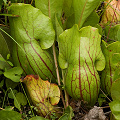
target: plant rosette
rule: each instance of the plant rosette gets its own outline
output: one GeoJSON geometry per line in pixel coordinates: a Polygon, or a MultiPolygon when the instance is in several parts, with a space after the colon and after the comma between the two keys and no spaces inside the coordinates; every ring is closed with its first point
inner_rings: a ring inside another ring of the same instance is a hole
{"type": "Polygon", "coordinates": [[[75,99],[78,99],[86,101],[90,104],[88,105],[94,105],[98,97],[100,85],[100,80],[99,75],[97,71],[101,71],[104,69],[105,65],[105,59],[100,46],[101,41],[101,37],[98,31],[98,29],[90,26],[84,27],[79,30],[77,25],[74,25],[71,29],[65,30],[59,37],[59,42],[58,40],[59,46],[59,63],[62,70],[63,68],[63,70],[65,77],[65,88],[69,94],[71,96],[75,99]]]}
{"type": "Polygon", "coordinates": [[[48,16],[45,16],[39,9],[35,8],[29,4],[17,3],[16,4],[12,4],[9,8],[9,13],[16,15],[18,15],[18,17],[10,17],[9,19],[11,32],[11,36],[13,37],[15,41],[13,45],[13,51],[12,55],[14,63],[15,66],[19,66],[22,68],[25,75],[33,74],[36,75],[36,74],[40,76],[41,78],[45,80],[50,79],[54,81],[55,83],[56,78],[56,74],[53,57],[47,49],[48,49],[53,45],[55,38],[55,31],[54,31],[52,23],[48,16]]]}
{"type": "Polygon", "coordinates": [[[102,16],[101,23],[101,24],[103,27],[106,23],[111,24],[111,22],[115,24],[120,21],[120,14],[119,16],[120,12],[120,1],[118,0],[106,0],[104,4],[105,8],[106,7],[104,12],[102,16]]]}
{"type": "Polygon", "coordinates": [[[120,57],[120,53],[119,55],[120,51],[120,43],[119,41],[111,43],[112,44],[108,44],[104,41],[102,41],[102,50],[106,60],[106,64],[105,68],[102,72],[101,77],[101,86],[104,91],[110,95],[111,95],[111,87],[113,82],[120,77],[119,72],[120,68],[120,64],[118,63],[120,63],[120,59],[119,59],[120,57]]]}

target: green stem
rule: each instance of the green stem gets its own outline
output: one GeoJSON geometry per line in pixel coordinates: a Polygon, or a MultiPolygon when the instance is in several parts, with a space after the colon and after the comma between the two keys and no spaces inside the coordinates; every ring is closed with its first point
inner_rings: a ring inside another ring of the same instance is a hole
{"type": "Polygon", "coordinates": [[[101,91],[106,98],[111,102],[112,102],[102,90],[100,87],[100,89],[101,91]]]}
{"type": "MultiPolygon", "coordinates": [[[[65,96],[66,108],[69,104],[69,96],[65,88],[64,89],[65,96]]],[[[65,87],[65,82],[63,70],[62,69],[62,73],[63,83],[65,87]]]]}
{"type": "Polygon", "coordinates": [[[78,25],[79,29],[81,27],[81,23],[84,11],[88,0],[86,0],[86,1],[83,8],[79,21],[78,25]]]}
{"type": "MultiPolygon", "coordinates": [[[[53,48],[53,52],[55,65],[57,77],[59,87],[61,85],[60,80],[60,78],[58,66],[56,55],[55,46],[55,42],[52,47],[53,48]]],[[[62,93],[61,87],[60,89],[60,93],[63,104],[66,109],[65,101],[62,93]]]]}
{"type": "Polygon", "coordinates": [[[4,106],[4,104],[7,93],[9,89],[7,89],[7,92],[6,90],[5,95],[3,100],[2,109],[4,106]]]}
{"type": "Polygon", "coordinates": [[[48,8],[49,18],[51,18],[50,9],[50,0],[48,0],[48,8]]]}
{"type": "Polygon", "coordinates": [[[29,100],[26,93],[24,88],[21,82],[20,82],[22,89],[27,100],[29,105],[32,112],[33,116],[35,116],[32,108],[29,100]]]}
{"type": "MultiPolygon", "coordinates": [[[[12,88],[8,88],[11,90],[14,100],[14,102],[15,100],[18,106],[19,104],[19,103],[15,96],[15,94],[13,92],[12,88]]],[[[21,110],[21,108],[17,108],[19,109],[20,112],[21,110]]]]}

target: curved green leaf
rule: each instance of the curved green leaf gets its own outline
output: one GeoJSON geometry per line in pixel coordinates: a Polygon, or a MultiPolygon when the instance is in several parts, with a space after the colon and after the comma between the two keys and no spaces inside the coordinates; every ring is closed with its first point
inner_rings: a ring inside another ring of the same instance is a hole
{"type": "Polygon", "coordinates": [[[37,41],[39,41],[39,43],[42,49],[46,49],[51,47],[54,42],[54,37],[55,33],[52,27],[52,24],[50,20],[47,16],[43,15],[41,11],[28,4],[18,3],[16,4],[12,4],[9,8],[9,12],[20,16],[17,18],[12,18],[11,16],[10,21],[11,33],[14,38],[19,44],[24,42],[25,43],[29,43],[36,40],[37,41]]]}
{"type": "Polygon", "coordinates": [[[0,50],[0,69],[5,70],[5,67],[7,69],[11,68],[10,63],[9,65],[10,61],[5,61],[9,58],[7,58],[8,54],[10,54],[11,50],[10,45],[12,48],[11,43],[12,43],[11,40],[4,32],[7,32],[5,31],[9,32],[9,29],[8,29],[4,27],[0,27],[0,30],[4,30],[2,31],[0,31],[0,45],[1,43],[0,50]]]}
{"type": "Polygon", "coordinates": [[[21,66],[21,67],[24,71],[25,74],[39,74],[41,78],[46,79],[50,78],[51,80],[52,78],[56,79],[55,74],[54,62],[52,57],[47,50],[43,50],[43,49],[47,49],[51,47],[53,45],[55,37],[55,33],[51,20],[46,16],[38,9],[28,4],[17,3],[10,6],[9,11],[11,13],[20,16],[17,18],[10,18],[10,22],[11,34],[18,44],[14,44],[13,49],[13,56],[14,64],[17,66],[21,66]]]}
{"type": "Polygon", "coordinates": [[[22,115],[22,114],[19,113],[15,111],[9,111],[1,110],[0,113],[0,120],[20,120],[22,115]]]}
{"type": "Polygon", "coordinates": [[[63,1],[65,0],[58,0],[60,1],[56,0],[35,0],[35,6],[41,10],[42,12],[43,13],[51,18],[51,19],[54,25],[55,23],[55,14],[57,14],[59,18],[62,16],[63,1]]]}
{"type": "Polygon", "coordinates": [[[73,8],[73,0],[69,0],[68,2],[68,0],[64,0],[63,6],[63,10],[65,14],[66,17],[68,17],[72,15],[74,11],[73,8]]]}
{"type": "Polygon", "coordinates": [[[112,63],[116,65],[117,66],[118,65],[119,67],[120,63],[120,53],[114,53],[112,56],[112,63]]]}
{"type": "Polygon", "coordinates": [[[7,69],[4,73],[4,76],[10,79],[15,82],[20,82],[21,75],[23,72],[22,68],[20,67],[15,67],[13,68],[12,68],[8,70],[7,69]]]}
{"type": "Polygon", "coordinates": [[[117,120],[120,120],[120,101],[115,101],[117,100],[113,101],[110,103],[109,102],[110,108],[114,116],[117,120]]]}
{"type": "Polygon", "coordinates": [[[5,60],[1,54],[0,55],[0,69],[5,70],[6,69],[10,69],[11,68],[10,64],[7,63],[9,62],[5,60]]]}
{"type": "Polygon", "coordinates": [[[120,102],[120,79],[115,80],[112,84],[111,91],[111,96],[113,100],[119,100],[120,102]]]}
{"type": "Polygon", "coordinates": [[[88,26],[83,28],[79,30],[77,25],[74,25],[72,28],[65,31],[59,36],[59,51],[60,49],[59,56],[59,63],[61,68],[64,69],[65,77],[65,81],[66,89],[69,94],[76,99],[81,99],[87,101],[91,104],[94,104],[98,96],[100,84],[99,74],[98,76],[97,70],[100,71],[104,69],[105,65],[105,59],[103,55],[100,47],[101,37],[99,33],[98,34],[98,29],[93,27],[88,26]]]}
{"type": "Polygon", "coordinates": [[[0,31],[0,42],[1,46],[0,49],[0,53],[4,58],[5,60],[6,58],[8,53],[9,54],[10,53],[7,43],[4,37],[0,31]]]}
{"type": "MultiPolygon", "coordinates": [[[[10,53],[12,53],[12,46],[13,42],[12,39],[7,35],[10,34],[10,28],[5,27],[1,26],[0,29],[1,30],[1,34],[3,37],[5,41],[3,42],[6,44],[1,44],[2,46],[0,47],[4,49],[3,51],[4,51],[3,53],[2,51],[2,55],[6,60],[6,56],[10,53]],[[6,50],[9,52],[5,52],[6,50]],[[4,48],[3,47],[4,45],[4,48]],[[5,55],[5,53],[6,53],[6,54],[5,55]],[[4,55],[3,56],[3,54],[4,54],[4,55]]],[[[0,40],[1,42],[2,40],[3,39],[0,40]]],[[[0,52],[1,54],[1,50],[0,52]]]]}
{"type": "Polygon", "coordinates": [[[109,27],[111,26],[109,26],[105,27],[104,32],[105,32],[105,36],[109,37],[108,38],[108,40],[116,41],[120,41],[120,24],[117,25],[109,27]]]}
{"type": "MultiPolygon", "coordinates": [[[[14,95],[16,96],[12,95],[15,97],[13,97],[14,99],[14,103],[15,107],[19,109],[20,111],[21,109],[21,105],[23,105],[23,106],[27,104],[27,101],[23,93],[19,92],[14,95]]],[[[11,93],[13,94],[13,92],[11,93]]]]}
{"type": "Polygon", "coordinates": [[[75,15],[75,23],[78,24],[79,28],[81,28],[81,27],[85,21],[86,19],[93,11],[100,2],[102,0],[73,0],[74,9],[75,15]]]}
{"type": "Polygon", "coordinates": [[[65,113],[57,120],[72,120],[67,118],[69,118],[69,114],[65,113]]]}
{"type": "MultiPolygon", "coordinates": [[[[9,79],[6,79],[5,82],[7,89],[12,88],[10,89],[14,89],[19,83],[17,82],[15,82],[9,79]]],[[[20,80],[19,79],[19,81],[20,81],[20,80]]]]}
{"type": "MultiPolygon", "coordinates": [[[[23,93],[19,92],[15,94],[17,95],[15,96],[19,104],[24,106],[25,105],[27,104],[27,101],[23,93]]],[[[15,102],[15,104],[16,104],[16,103],[15,102]]]]}
{"type": "Polygon", "coordinates": [[[114,72],[114,74],[112,80],[113,82],[120,78],[120,65],[118,68],[117,66],[114,72]]]}
{"type": "Polygon", "coordinates": [[[89,26],[89,25],[93,27],[95,27],[98,23],[99,25],[99,18],[96,12],[94,10],[87,18],[83,24],[83,26],[89,26]]]}
{"type": "Polygon", "coordinates": [[[69,106],[65,109],[65,113],[57,120],[72,120],[72,118],[74,115],[73,110],[71,106],[69,106]]]}

